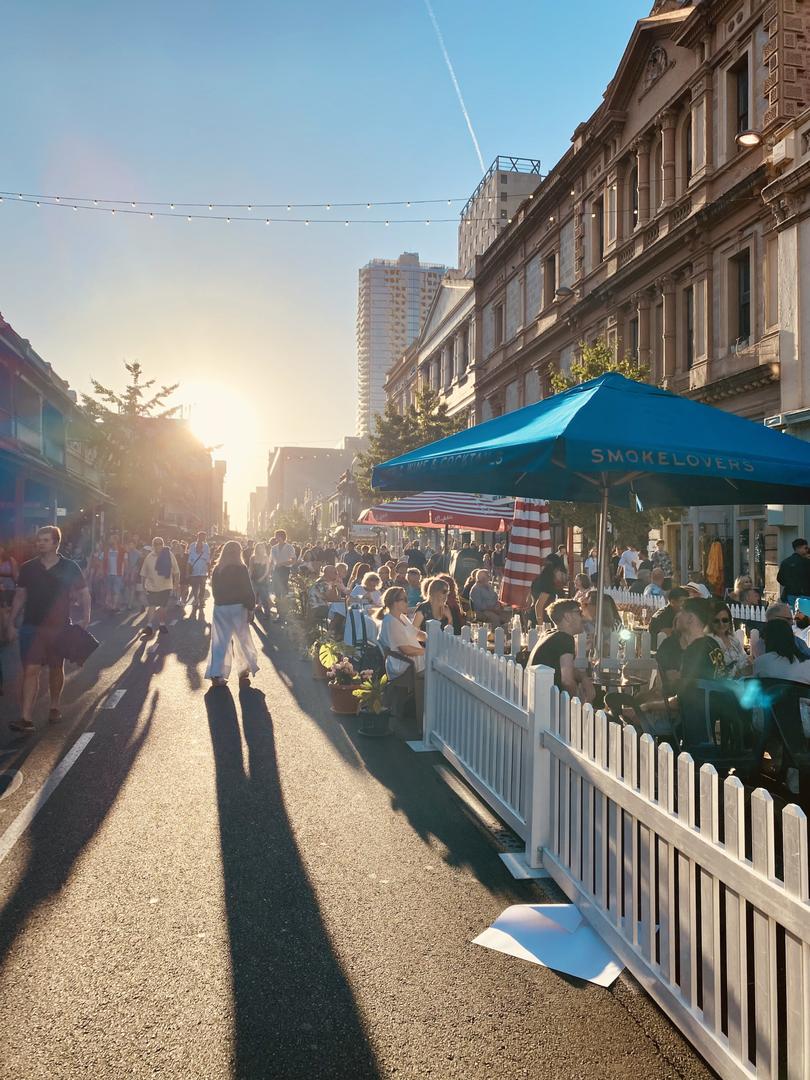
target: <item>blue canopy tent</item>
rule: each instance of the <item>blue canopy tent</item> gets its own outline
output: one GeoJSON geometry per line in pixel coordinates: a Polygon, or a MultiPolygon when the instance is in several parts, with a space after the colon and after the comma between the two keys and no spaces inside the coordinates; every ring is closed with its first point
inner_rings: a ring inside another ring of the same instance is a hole
{"type": "Polygon", "coordinates": [[[601,604],[605,581],[608,505],[641,509],[658,506],[724,505],[749,502],[810,503],[810,444],[735,415],[652,386],[609,373],[543,401],[489,421],[385,462],[374,469],[371,483],[380,490],[448,490],[600,503],[598,632],[601,638],[601,604]]]}

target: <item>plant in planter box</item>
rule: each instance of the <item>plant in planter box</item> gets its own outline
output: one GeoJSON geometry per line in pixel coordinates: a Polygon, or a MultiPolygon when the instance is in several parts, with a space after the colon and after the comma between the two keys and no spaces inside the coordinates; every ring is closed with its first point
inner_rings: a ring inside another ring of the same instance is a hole
{"type": "Polygon", "coordinates": [[[337,642],[330,638],[321,635],[310,645],[308,652],[311,659],[313,677],[318,680],[326,680],[328,676],[327,672],[340,658],[337,642]],[[325,650],[322,658],[321,651],[325,650]]]}
{"type": "MultiPolygon", "coordinates": [[[[332,666],[327,669],[328,683],[331,701],[331,710],[336,713],[344,715],[356,715],[358,708],[358,703],[353,696],[354,687],[360,682],[360,677],[350,659],[344,657],[338,659],[332,666]]],[[[325,649],[321,649],[321,662],[323,662],[325,649]]]]}
{"type": "Polygon", "coordinates": [[[358,730],[360,734],[371,736],[380,736],[390,734],[390,710],[385,706],[384,693],[388,680],[386,674],[376,675],[372,670],[367,670],[360,673],[361,682],[353,691],[353,695],[357,700],[359,704],[360,725],[358,730]]]}

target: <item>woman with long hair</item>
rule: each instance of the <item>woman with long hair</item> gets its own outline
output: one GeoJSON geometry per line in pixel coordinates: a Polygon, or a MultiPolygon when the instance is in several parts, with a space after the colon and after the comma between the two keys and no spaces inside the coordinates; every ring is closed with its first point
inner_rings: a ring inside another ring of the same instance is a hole
{"type": "Polygon", "coordinates": [[[435,620],[440,622],[442,630],[452,622],[452,615],[447,605],[449,586],[442,577],[436,576],[426,579],[422,584],[422,591],[425,599],[416,606],[413,616],[413,624],[417,629],[426,630],[427,621],[435,620]]]}
{"type": "Polygon", "coordinates": [[[358,562],[353,567],[348,582],[348,588],[350,593],[357,585],[361,583],[364,576],[371,572],[371,566],[366,562],[358,562]]]}
{"type": "Polygon", "coordinates": [[[214,606],[210,651],[205,676],[215,686],[225,686],[230,672],[233,652],[238,649],[240,656],[239,680],[241,685],[249,684],[250,676],[258,670],[257,656],[250,630],[250,620],[256,601],[248,570],[243,558],[239,541],[231,540],[225,543],[214,566],[211,578],[214,606]]]}
{"type": "Polygon", "coordinates": [[[726,603],[718,601],[714,606],[714,611],[710,628],[710,635],[720,646],[722,650],[726,678],[737,678],[750,673],[750,661],[743,646],[734,635],[732,617],[729,607],[726,603]]]}
{"type": "Polygon", "coordinates": [[[452,618],[454,633],[457,637],[461,632],[461,629],[467,620],[460,603],[455,579],[450,573],[443,573],[438,575],[439,579],[445,582],[448,586],[448,594],[446,600],[446,605],[452,618]]]}

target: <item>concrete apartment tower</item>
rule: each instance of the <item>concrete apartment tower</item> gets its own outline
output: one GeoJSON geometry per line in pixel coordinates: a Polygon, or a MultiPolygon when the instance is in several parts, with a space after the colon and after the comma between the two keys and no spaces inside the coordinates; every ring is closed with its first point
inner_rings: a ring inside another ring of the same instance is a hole
{"type": "Polygon", "coordinates": [[[441,265],[420,263],[418,253],[404,253],[396,260],[373,259],[359,271],[357,326],[358,386],[357,436],[367,435],[373,428],[375,414],[383,412],[385,405],[384,383],[389,369],[418,335],[440,282],[447,268],[441,265]]]}
{"type": "Polygon", "coordinates": [[[541,181],[540,161],[533,159],[499,155],[488,169],[462,211],[458,235],[458,266],[463,275],[470,277],[474,276],[476,256],[483,254],[504,228],[508,226],[521,203],[538,188],[541,181]]]}

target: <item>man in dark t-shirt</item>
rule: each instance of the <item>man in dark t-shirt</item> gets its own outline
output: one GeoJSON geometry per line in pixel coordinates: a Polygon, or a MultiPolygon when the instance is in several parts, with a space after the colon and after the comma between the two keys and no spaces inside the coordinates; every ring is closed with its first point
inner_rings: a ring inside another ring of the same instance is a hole
{"type": "Polygon", "coordinates": [[[650,620],[649,628],[651,637],[651,648],[656,649],[662,637],[671,635],[676,615],[681,609],[685,600],[689,598],[691,594],[685,589],[680,587],[673,587],[667,594],[667,605],[657,611],[650,620]]]}
{"type": "Polygon", "coordinates": [[[19,643],[23,672],[20,718],[10,723],[11,730],[31,733],[34,729],[31,717],[38,691],[41,666],[48,666],[50,698],[49,722],[56,722],[62,718],[59,706],[64,682],[64,658],[60,646],[61,635],[70,624],[71,601],[78,600],[83,610],[78,624],[86,627],[90,617],[90,594],[83,575],[77,564],[59,554],[61,531],[55,526],[46,526],[38,530],[36,538],[37,557],[26,562],[20,567],[10,621],[15,625],[17,616],[23,611],[23,618],[19,633],[19,643]]]}
{"type": "Polygon", "coordinates": [[[676,620],[675,628],[683,648],[677,691],[682,717],[689,712],[700,712],[704,706],[703,696],[697,685],[699,681],[722,679],[725,672],[723,652],[717,640],[707,634],[713,613],[711,601],[700,598],[694,598],[686,601],[676,620]]]}
{"type": "Polygon", "coordinates": [[[577,696],[583,703],[594,701],[594,687],[587,673],[576,668],[574,664],[576,653],[575,636],[583,631],[582,613],[578,602],[564,599],[552,602],[547,608],[554,630],[539,640],[529,656],[528,666],[543,665],[554,669],[554,683],[559,689],[568,691],[571,696],[577,696]]]}

